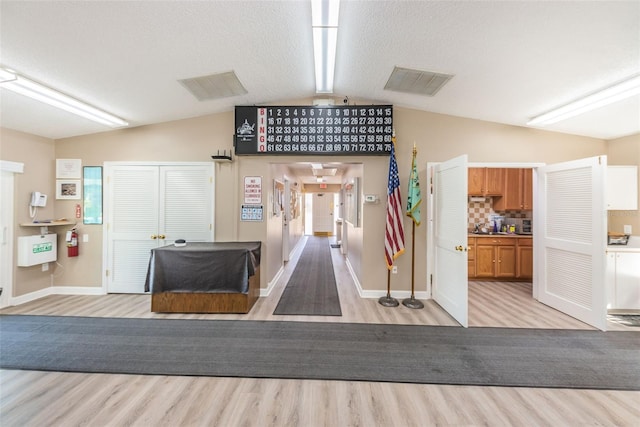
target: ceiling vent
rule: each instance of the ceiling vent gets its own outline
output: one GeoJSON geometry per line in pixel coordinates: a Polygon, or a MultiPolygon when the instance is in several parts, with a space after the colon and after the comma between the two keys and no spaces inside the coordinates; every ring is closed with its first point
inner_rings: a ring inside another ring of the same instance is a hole
{"type": "Polygon", "coordinates": [[[215,74],[188,79],[178,80],[192,95],[200,101],[210,100],[242,95],[248,92],[243,86],[233,71],[215,74]]]}
{"type": "Polygon", "coordinates": [[[387,82],[384,89],[394,91],[429,96],[434,96],[454,75],[409,69],[405,68],[395,67],[387,82]]]}

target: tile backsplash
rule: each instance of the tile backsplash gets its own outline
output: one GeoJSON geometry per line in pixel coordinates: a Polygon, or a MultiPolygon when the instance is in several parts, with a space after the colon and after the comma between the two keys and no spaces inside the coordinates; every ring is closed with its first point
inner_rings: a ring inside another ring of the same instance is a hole
{"type": "Polygon", "coordinates": [[[480,223],[486,224],[487,228],[489,226],[491,215],[496,214],[504,216],[505,220],[505,223],[509,223],[508,219],[532,218],[532,211],[494,211],[492,205],[493,199],[489,197],[484,199],[484,201],[469,200],[468,205],[468,229],[473,231],[475,224],[480,223]]]}

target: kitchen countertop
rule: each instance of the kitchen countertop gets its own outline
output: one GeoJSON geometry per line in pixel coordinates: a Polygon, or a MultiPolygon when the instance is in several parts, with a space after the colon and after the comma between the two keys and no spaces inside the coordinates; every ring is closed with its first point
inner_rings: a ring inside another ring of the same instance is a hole
{"type": "Polygon", "coordinates": [[[530,234],[525,234],[521,235],[521,234],[508,233],[504,234],[501,233],[483,234],[470,233],[472,232],[468,233],[468,237],[487,238],[530,238],[534,237],[530,234]]]}
{"type": "Polygon", "coordinates": [[[640,252],[640,236],[630,236],[627,245],[607,245],[607,252],[640,252]]]}

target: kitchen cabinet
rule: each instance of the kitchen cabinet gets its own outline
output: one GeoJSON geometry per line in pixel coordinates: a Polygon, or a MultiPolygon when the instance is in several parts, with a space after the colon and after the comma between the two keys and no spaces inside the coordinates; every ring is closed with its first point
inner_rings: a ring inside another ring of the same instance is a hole
{"type": "Polygon", "coordinates": [[[638,210],[638,171],[637,166],[607,166],[607,173],[606,196],[608,210],[638,210]]]}
{"type": "Polygon", "coordinates": [[[606,277],[607,279],[607,308],[618,310],[640,310],[640,252],[612,251],[608,250],[607,255],[606,277]]]}
{"type": "Polygon", "coordinates": [[[516,278],[521,279],[533,279],[533,238],[517,238],[516,247],[516,257],[517,261],[516,270],[516,278]]]}
{"type": "Polygon", "coordinates": [[[516,274],[516,240],[510,237],[508,238],[491,237],[487,238],[478,238],[475,247],[475,258],[476,278],[515,278],[516,274]]]}
{"type": "Polygon", "coordinates": [[[468,196],[501,196],[503,193],[505,168],[468,168],[468,196]]]}
{"type": "Polygon", "coordinates": [[[502,197],[494,199],[493,208],[498,211],[511,210],[533,210],[533,171],[529,168],[506,168],[504,171],[504,187],[502,197]]]}

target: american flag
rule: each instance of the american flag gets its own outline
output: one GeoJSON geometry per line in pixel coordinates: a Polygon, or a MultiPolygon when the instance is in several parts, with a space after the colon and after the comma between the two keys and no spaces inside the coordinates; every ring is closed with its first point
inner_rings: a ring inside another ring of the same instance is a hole
{"type": "Polygon", "coordinates": [[[390,156],[388,183],[387,213],[385,239],[385,256],[388,269],[392,268],[394,259],[404,252],[404,231],[399,178],[395,154],[395,136],[392,140],[392,144],[390,156]]]}

